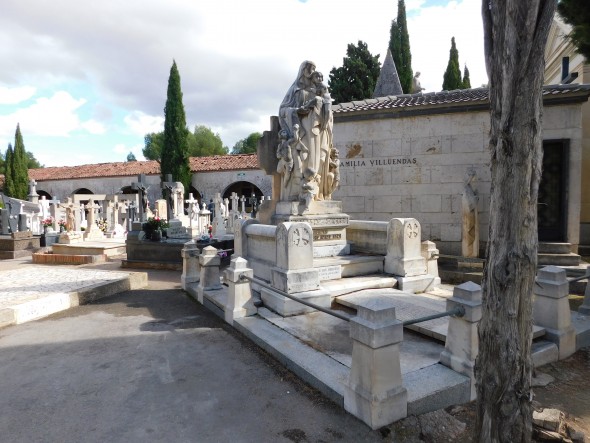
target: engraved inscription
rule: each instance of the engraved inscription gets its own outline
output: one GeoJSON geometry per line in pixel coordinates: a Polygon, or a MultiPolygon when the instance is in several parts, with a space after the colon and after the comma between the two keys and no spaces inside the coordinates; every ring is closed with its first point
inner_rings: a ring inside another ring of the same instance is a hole
{"type": "Polygon", "coordinates": [[[418,237],[419,233],[419,225],[416,223],[408,223],[406,226],[406,231],[408,238],[414,238],[418,237]]]}
{"type": "Polygon", "coordinates": [[[293,243],[293,245],[300,247],[302,247],[310,243],[310,236],[308,231],[304,229],[299,229],[299,228],[294,230],[292,239],[293,243]]]}

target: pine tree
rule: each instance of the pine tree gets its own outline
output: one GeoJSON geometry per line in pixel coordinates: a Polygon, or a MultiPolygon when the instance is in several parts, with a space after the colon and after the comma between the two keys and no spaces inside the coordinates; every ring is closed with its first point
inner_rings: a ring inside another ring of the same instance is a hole
{"type": "Polygon", "coordinates": [[[404,0],[398,0],[398,4],[397,19],[392,21],[389,46],[395,63],[399,78],[404,93],[412,93],[412,85],[413,73],[411,65],[411,56],[409,36],[406,17],[406,9],[404,0]]]}
{"type": "Polygon", "coordinates": [[[15,136],[15,144],[11,164],[12,184],[11,195],[15,198],[27,200],[29,188],[28,187],[29,182],[28,169],[28,160],[19,124],[17,124],[15,136]]]}
{"type": "Polygon", "coordinates": [[[572,26],[572,30],[568,36],[577,48],[578,52],[586,58],[586,61],[590,61],[590,2],[587,0],[561,0],[557,5],[557,11],[564,21],[572,26]]]}
{"type": "Polygon", "coordinates": [[[471,89],[471,85],[470,80],[469,71],[466,65],[465,64],[464,69],[462,84],[462,89],[471,89]]]}
{"type": "Polygon", "coordinates": [[[4,170],[5,180],[4,186],[3,193],[8,196],[13,196],[13,187],[12,170],[13,148],[11,144],[9,143],[5,156],[4,170]]]}
{"type": "Polygon", "coordinates": [[[188,146],[188,132],[184,108],[182,101],[182,95],[180,77],[175,60],[170,71],[165,109],[164,140],[162,148],[160,165],[162,181],[166,181],[166,175],[171,174],[174,181],[182,182],[186,190],[189,189],[191,178],[189,163],[188,146]]]}
{"type": "Polygon", "coordinates": [[[444,79],[442,89],[448,91],[460,89],[463,87],[459,65],[459,59],[454,37],[452,37],[451,43],[450,56],[447,68],[444,74],[444,79]]]}
{"type": "Polygon", "coordinates": [[[337,103],[349,102],[355,100],[361,100],[372,97],[380,71],[379,55],[373,56],[368,49],[367,44],[359,40],[358,45],[349,44],[347,50],[347,55],[343,60],[343,66],[339,68],[332,68],[329,77],[329,87],[332,98],[337,103]]]}

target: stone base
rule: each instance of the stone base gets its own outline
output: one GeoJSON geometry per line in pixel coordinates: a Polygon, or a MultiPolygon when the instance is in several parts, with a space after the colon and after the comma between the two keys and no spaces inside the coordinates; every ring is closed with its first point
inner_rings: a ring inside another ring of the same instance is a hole
{"type": "Polygon", "coordinates": [[[84,241],[83,240],[82,234],[79,232],[67,232],[65,233],[61,233],[59,236],[58,243],[63,244],[69,244],[76,243],[84,241]]]}
{"type": "Polygon", "coordinates": [[[572,355],[576,350],[576,332],[573,326],[568,327],[563,330],[557,330],[545,328],[545,339],[552,342],[556,344],[558,348],[558,352],[559,360],[562,360],[572,355]]]}
{"type": "Polygon", "coordinates": [[[384,272],[398,276],[409,277],[418,276],[426,274],[426,260],[421,256],[409,258],[391,257],[386,255],[385,259],[384,272]]]}
{"type": "Polygon", "coordinates": [[[293,270],[286,270],[276,267],[271,269],[271,285],[279,290],[290,294],[316,290],[319,289],[319,275],[318,270],[313,268],[293,270]]]}
{"type": "Polygon", "coordinates": [[[474,370],[474,362],[464,359],[452,354],[448,349],[441,352],[440,359],[440,363],[455,371],[464,375],[470,378],[470,400],[476,400],[476,392],[474,370]]]}
{"type": "Polygon", "coordinates": [[[90,229],[84,232],[83,236],[84,240],[90,241],[93,240],[99,240],[97,241],[103,240],[106,238],[105,234],[95,225],[93,225],[90,229]]]}
{"type": "Polygon", "coordinates": [[[342,205],[341,201],[331,200],[324,200],[322,201],[312,201],[307,211],[304,214],[305,205],[298,201],[280,201],[276,203],[275,212],[276,215],[315,215],[336,214],[340,214],[342,211],[342,205]]]}
{"type": "Polygon", "coordinates": [[[418,276],[410,277],[402,277],[396,276],[398,283],[398,289],[403,291],[413,293],[420,293],[424,292],[429,291],[441,285],[441,281],[440,277],[436,277],[432,275],[428,274],[418,276]]]}
{"type": "Polygon", "coordinates": [[[328,245],[319,245],[319,246],[314,243],[313,250],[313,257],[316,258],[343,256],[349,255],[351,249],[350,244],[346,243],[342,244],[343,243],[328,245]]]}
{"type": "MultiPolygon", "coordinates": [[[[315,309],[297,302],[266,288],[261,288],[261,297],[265,307],[269,308],[283,317],[303,314],[304,313],[317,311],[315,309]]],[[[329,291],[323,289],[319,289],[314,291],[309,291],[292,294],[292,295],[320,306],[328,308],[331,306],[331,297],[329,291]]]]}
{"type": "Polygon", "coordinates": [[[390,424],[403,418],[407,417],[408,403],[408,398],[407,390],[403,387],[396,388],[387,393],[386,398],[376,398],[363,390],[359,389],[356,390],[348,386],[345,386],[344,399],[344,409],[361,420],[374,430],[390,424]]]}

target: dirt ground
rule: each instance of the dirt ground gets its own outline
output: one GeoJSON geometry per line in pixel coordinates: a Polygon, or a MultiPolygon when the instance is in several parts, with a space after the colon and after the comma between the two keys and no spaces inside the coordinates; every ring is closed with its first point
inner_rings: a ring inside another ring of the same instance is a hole
{"type": "MultiPolygon", "coordinates": [[[[534,375],[546,374],[554,378],[554,381],[543,387],[533,387],[535,405],[544,408],[552,408],[564,411],[566,423],[574,429],[586,435],[586,441],[590,441],[590,346],[580,350],[570,357],[564,360],[546,365],[537,369],[534,375]]],[[[419,417],[411,417],[382,430],[384,441],[411,443],[426,442],[430,443],[451,442],[472,442],[473,431],[475,424],[475,402],[463,405],[450,407],[445,410],[419,417]]],[[[537,439],[533,441],[547,441],[537,439]]]]}

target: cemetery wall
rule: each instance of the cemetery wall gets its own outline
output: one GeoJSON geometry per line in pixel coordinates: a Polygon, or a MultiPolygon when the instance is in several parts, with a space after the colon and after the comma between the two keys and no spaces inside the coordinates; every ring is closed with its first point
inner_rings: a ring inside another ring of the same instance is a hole
{"type": "MultiPolygon", "coordinates": [[[[477,178],[473,186],[479,196],[480,240],[484,243],[488,238],[490,186],[491,182],[488,137],[490,126],[488,111],[483,109],[440,114],[404,115],[404,111],[390,110],[377,114],[346,115],[346,120],[335,116],[334,143],[340,152],[340,187],[332,197],[343,202],[343,210],[352,219],[386,221],[394,217],[414,217],[422,224],[422,240],[434,240],[443,253],[461,255],[462,195],[466,171],[471,168],[476,171],[477,178]]],[[[545,107],[544,139],[570,139],[569,171],[568,241],[577,246],[579,239],[581,152],[581,105],[573,105],[545,107]]]]}
{"type": "MultiPolygon", "coordinates": [[[[64,201],[73,193],[80,189],[84,188],[89,190],[95,194],[118,194],[123,187],[129,187],[132,183],[137,181],[137,176],[122,176],[118,177],[109,177],[81,178],[65,180],[56,180],[40,181],[36,187],[37,191],[45,191],[53,197],[64,201]]],[[[159,175],[146,175],[145,180],[149,187],[148,192],[148,199],[150,203],[150,207],[153,207],[155,200],[162,198],[159,175]]]]}
{"type": "Polygon", "coordinates": [[[222,171],[200,172],[194,173],[192,179],[192,186],[202,194],[206,202],[215,197],[218,192],[223,195],[228,188],[233,184],[237,182],[247,182],[252,184],[259,188],[263,195],[268,196],[272,196],[272,184],[271,177],[266,175],[263,170],[238,170],[222,171]]]}

